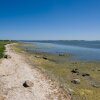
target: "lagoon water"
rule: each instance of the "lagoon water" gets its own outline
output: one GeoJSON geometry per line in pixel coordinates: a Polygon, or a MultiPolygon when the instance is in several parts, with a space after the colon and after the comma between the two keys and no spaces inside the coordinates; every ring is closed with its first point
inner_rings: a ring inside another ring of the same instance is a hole
{"type": "MultiPolygon", "coordinates": [[[[100,47],[99,49],[100,45],[100,42],[95,42],[93,43],[93,41],[88,43],[86,43],[86,41],[84,46],[84,42],[83,40],[83,44],[81,40],[81,45],[77,45],[73,43],[73,45],[69,43],[70,44],[66,43],[67,44],[59,43],[57,41],[57,43],[50,41],[52,42],[48,41],[50,42],[45,41],[47,42],[43,41],[22,41],[25,43],[31,44],[34,46],[23,47],[28,49],[27,50],[34,52],[34,51],[37,52],[41,52],[56,53],[69,53],[73,55],[74,55],[73,58],[75,60],[81,60],[96,61],[100,61],[100,47]],[[98,43],[98,48],[97,46],[98,43]],[[93,44],[93,46],[91,45],[93,44]]],[[[79,40],[78,42],[80,42],[79,40]]]]}

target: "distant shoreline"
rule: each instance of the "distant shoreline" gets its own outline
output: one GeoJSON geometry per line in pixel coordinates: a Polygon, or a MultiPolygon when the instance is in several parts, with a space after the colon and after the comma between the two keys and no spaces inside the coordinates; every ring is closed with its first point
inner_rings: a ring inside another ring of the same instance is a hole
{"type": "MultiPolygon", "coordinates": [[[[69,62],[71,61],[61,62],[58,60],[63,59],[64,56],[55,55],[46,53],[34,52],[30,52],[24,51],[29,54],[28,55],[30,59],[30,61],[34,64],[41,70],[42,70],[42,72],[48,76],[53,80],[54,80],[58,83],[59,83],[62,88],[66,90],[70,89],[69,90],[72,96],[73,100],[75,99],[73,98],[76,98],[80,100],[84,100],[81,98],[85,98],[83,96],[84,96],[89,100],[99,100],[99,97],[98,96],[100,95],[99,92],[100,90],[99,85],[100,87],[99,78],[99,73],[98,75],[99,68],[98,66],[100,65],[100,61],[96,62],[98,61],[73,61],[69,62]],[[81,81],[80,84],[76,85],[72,83],[71,82],[71,81],[76,78],[77,78],[81,81]],[[96,82],[98,88],[93,87],[93,85],[94,87],[96,82]],[[86,73],[86,75],[90,75],[85,77],[84,78],[84,73],[86,73]],[[77,70],[74,74],[74,69],[78,69],[77,70]],[[81,93],[83,93],[84,91],[84,94],[82,97],[81,93]],[[91,96],[91,93],[93,93],[93,96],[91,96]],[[90,94],[87,92],[90,91],[90,94]],[[33,58],[34,60],[34,61],[32,60],[33,58]],[[92,98],[92,99],[89,98],[93,97],[92,98]],[[57,60],[59,61],[56,61],[57,60]]],[[[28,45],[27,43],[26,45],[28,45]]]]}

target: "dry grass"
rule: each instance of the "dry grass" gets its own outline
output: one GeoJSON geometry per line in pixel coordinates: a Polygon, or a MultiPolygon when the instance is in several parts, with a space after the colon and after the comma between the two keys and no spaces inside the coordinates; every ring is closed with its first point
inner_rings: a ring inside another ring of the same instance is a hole
{"type": "MultiPolygon", "coordinates": [[[[64,58],[64,57],[56,55],[49,54],[45,53],[29,53],[27,54],[30,59],[30,60],[36,67],[40,69],[53,80],[57,81],[60,85],[60,86],[66,90],[70,89],[68,90],[71,92],[73,99],[74,100],[100,100],[100,87],[99,87],[98,88],[92,86],[92,83],[98,83],[98,85],[100,86],[100,71],[97,70],[100,70],[100,62],[89,62],[81,61],[81,62],[79,61],[75,62],[69,61],[63,62],[59,62],[59,60],[64,58]],[[75,84],[71,83],[71,80],[75,79],[73,78],[77,78],[81,80],[80,84],[75,84]],[[79,72],[79,74],[78,76],[75,72],[74,74],[70,71],[73,69],[74,69],[77,68],[79,72]],[[88,77],[84,77],[83,78],[82,73],[87,73],[91,75],[88,77]],[[43,59],[43,56],[47,57],[49,59],[43,59]]],[[[20,48],[19,52],[21,50],[20,48]]]]}

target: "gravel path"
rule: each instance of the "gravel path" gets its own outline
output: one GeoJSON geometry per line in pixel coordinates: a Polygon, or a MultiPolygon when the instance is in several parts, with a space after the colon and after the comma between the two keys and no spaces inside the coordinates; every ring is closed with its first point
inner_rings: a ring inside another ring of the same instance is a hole
{"type": "Polygon", "coordinates": [[[59,93],[59,88],[54,86],[51,85],[53,85],[52,82],[51,82],[44,77],[44,75],[35,69],[30,69],[33,68],[29,64],[25,62],[25,58],[21,55],[17,53],[11,48],[13,44],[9,44],[7,45],[6,46],[6,54],[10,56],[11,56],[11,58],[5,59],[3,59],[0,65],[0,100],[70,100],[70,96],[69,95],[66,99],[62,94],[63,93],[59,93]],[[32,87],[27,87],[27,88],[23,86],[23,83],[28,80],[34,84],[32,87]]]}

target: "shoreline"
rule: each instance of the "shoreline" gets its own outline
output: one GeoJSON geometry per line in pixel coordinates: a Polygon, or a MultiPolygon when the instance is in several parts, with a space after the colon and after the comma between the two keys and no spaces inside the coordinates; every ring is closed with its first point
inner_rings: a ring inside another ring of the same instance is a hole
{"type": "Polygon", "coordinates": [[[2,100],[52,100],[50,99],[57,100],[71,100],[71,98],[69,94],[65,95],[58,86],[54,86],[56,85],[49,79],[49,80],[45,78],[45,76],[33,66],[31,66],[28,62],[27,64],[27,60],[24,55],[17,52],[12,48],[13,44],[10,44],[6,45],[6,54],[10,56],[12,58],[5,59],[4,58],[0,64],[0,77],[1,77],[0,81],[2,84],[0,85],[0,89],[1,89],[0,93],[2,100]],[[27,88],[23,87],[23,83],[28,80],[30,81],[35,85],[32,87],[27,88]]]}
{"type": "MultiPolygon", "coordinates": [[[[59,64],[59,60],[63,58],[64,56],[55,55],[51,54],[35,52],[28,52],[25,48],[25,53],[28,54],[28,58],[29,57],[31,62],[36,65],[36,68],[38,68],[48,76],[53,80],[60,84],[59,86],[61,86],[65,91],[69,90],[72,98],[72,100],[85,100],[83,99],[92,100],[99,100],[100,98],[100,80],[99,69],[100,71],[100,62],[94,61],[88,61],[90,62],[84,61],[72,61],[60,62],[59,64]],[[72,82],[74,79],[78,79],[80,81],[79,84],[76,84],[72,82]],[[33,58],[34,60],[34,61],[32,60],[33,58]],[[57,62],[55,61],[58,60],[57,62]],[[84,76],[85,75],[87,76],[84,76]]],[[[28,44],[24,44],[20,45],[19,44],[18,48],[22,47],[23,50],[23,45],[26,46],[28,49],[28,44]]],[[[30,43],[29,46],[30,48],[30,43]]],[[[34,45],[33,46],[34,48],[34,45]]]]}

